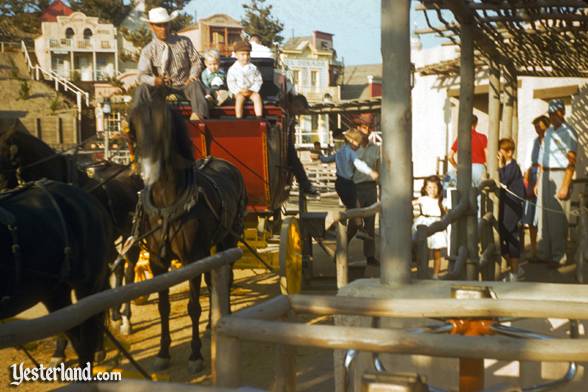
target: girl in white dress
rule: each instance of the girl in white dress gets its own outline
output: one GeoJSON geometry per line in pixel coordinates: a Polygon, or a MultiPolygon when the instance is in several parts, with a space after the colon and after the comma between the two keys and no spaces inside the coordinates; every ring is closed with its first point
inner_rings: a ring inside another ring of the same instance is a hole
{"type": "MultiPolygon", "coordinates": [[[[442,216],[447,212],[443,202],[443,197],[441,181],[438,176],[433,175],[426,178],[421,191],[421,196],[417,199],[413,201],[413,205],[417,208],[418,214],[413,225],[413,233],[415,233],[417,226],[422,225],[428,226],[437,221],[441,220],[442,216]]],[[[438,278],[440,272],[442,257],[442,250],[447,248],[447,234],[445,229],[444,231],[438,232],[427,238],[428,249],[432,250],[434,262],[434,267],[433,278],[438,278]]]]}

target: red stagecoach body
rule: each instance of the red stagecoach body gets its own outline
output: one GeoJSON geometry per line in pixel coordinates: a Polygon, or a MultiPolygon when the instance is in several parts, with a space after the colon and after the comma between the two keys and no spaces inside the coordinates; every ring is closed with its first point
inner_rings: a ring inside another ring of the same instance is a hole
{"type": "MultiPolygon", "coordinates": [[[[285,93],[286,79],[281,75],[274,77],[273,59],[251,59],[261,71],[264,81],[260,92],[264,98],[263,118],[255,118],[252,105],[247,103],[244,110],[244,118],[236,119],[233,104],[211,108],[210,119],[187,122],[189,133],[197,159],[210,155],[224,159],[235,165],[241,172],[244,178],[248,194],[248,212],[258,215],[268,215],[278,210],[287,198],[292,177],[287,163],[288,129],[288,117],[285,109],[287,97],[285,93]]],[[[175,108],[188,119],[192,110],[188,104],[180,104],[175,108]]],[[[235,59],[223,59],[221,65],[226,68],[235,59]]]]}

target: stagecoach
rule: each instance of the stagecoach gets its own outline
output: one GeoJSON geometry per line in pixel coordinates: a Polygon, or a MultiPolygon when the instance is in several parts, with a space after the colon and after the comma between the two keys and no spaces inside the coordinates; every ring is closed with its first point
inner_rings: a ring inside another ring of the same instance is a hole
{"type": "MultiPolygon", "coordinates": [[[[263,84],[260,91],[264,101],[263,117],[255,118],[252,104],[245,104],[243,119],[236,119],[233,103],[212,108],[209,118],[201,121],[189,121],[191,110],[189,102],[171,101],[173,108],[187,119],[189,133],[197,159],[212,155],[229,161],[241,171],[247,188],[248,200],[244,239],[247,244],[241,244],[249,250],[236,267],[259,267],[262,263],[276,271],[280,271],[282,290],[291,293],[299,293],[302,283],[303,247],[306,260],[310,261],[312,242],[308,227],[324,226],[321,219],[327,214],[319,214],[317,223],[317,214],[306,214],[305,198],[300,196],[300,219],[291,214],[282,220],[282,207],[288,198],[293,177],[287,161],[289,115],[286,109],[288,105],[287,78],[275,68],[274,60],[270,58],[252,58],[252,62],[257,66],[263,76],[263,84]],[[268,241],[274,234],[280,234],[279,252],[277,246],[268,246],[268,241]]],[[[221,66],[226,72],[236,59],[223,57],[221,66]]]]}

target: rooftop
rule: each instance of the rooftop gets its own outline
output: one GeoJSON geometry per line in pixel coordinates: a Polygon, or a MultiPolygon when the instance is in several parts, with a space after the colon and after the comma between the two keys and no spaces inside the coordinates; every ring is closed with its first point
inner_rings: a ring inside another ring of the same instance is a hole
{"type": "Polygon", "coordinates": [[[42,22],[56,22],[58,16],[68,16],[72,14],[73,10],[62,2],[61,0],[54,0],[45,10],[42,14],[40,18],[42,22]]]}

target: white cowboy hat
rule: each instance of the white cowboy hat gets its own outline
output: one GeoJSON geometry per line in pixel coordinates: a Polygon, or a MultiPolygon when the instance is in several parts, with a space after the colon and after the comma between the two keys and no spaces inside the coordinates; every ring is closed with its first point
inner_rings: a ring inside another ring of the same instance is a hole
{"type": "Polygon", "coordinates": [[[142,18],[145,22],[156,24],[160,24],[167,23],[173,20],[179,15],[179,11],[173,11],[170,15],[165,8],[158,7],[150,10],[147,18],[142,18]]]}

